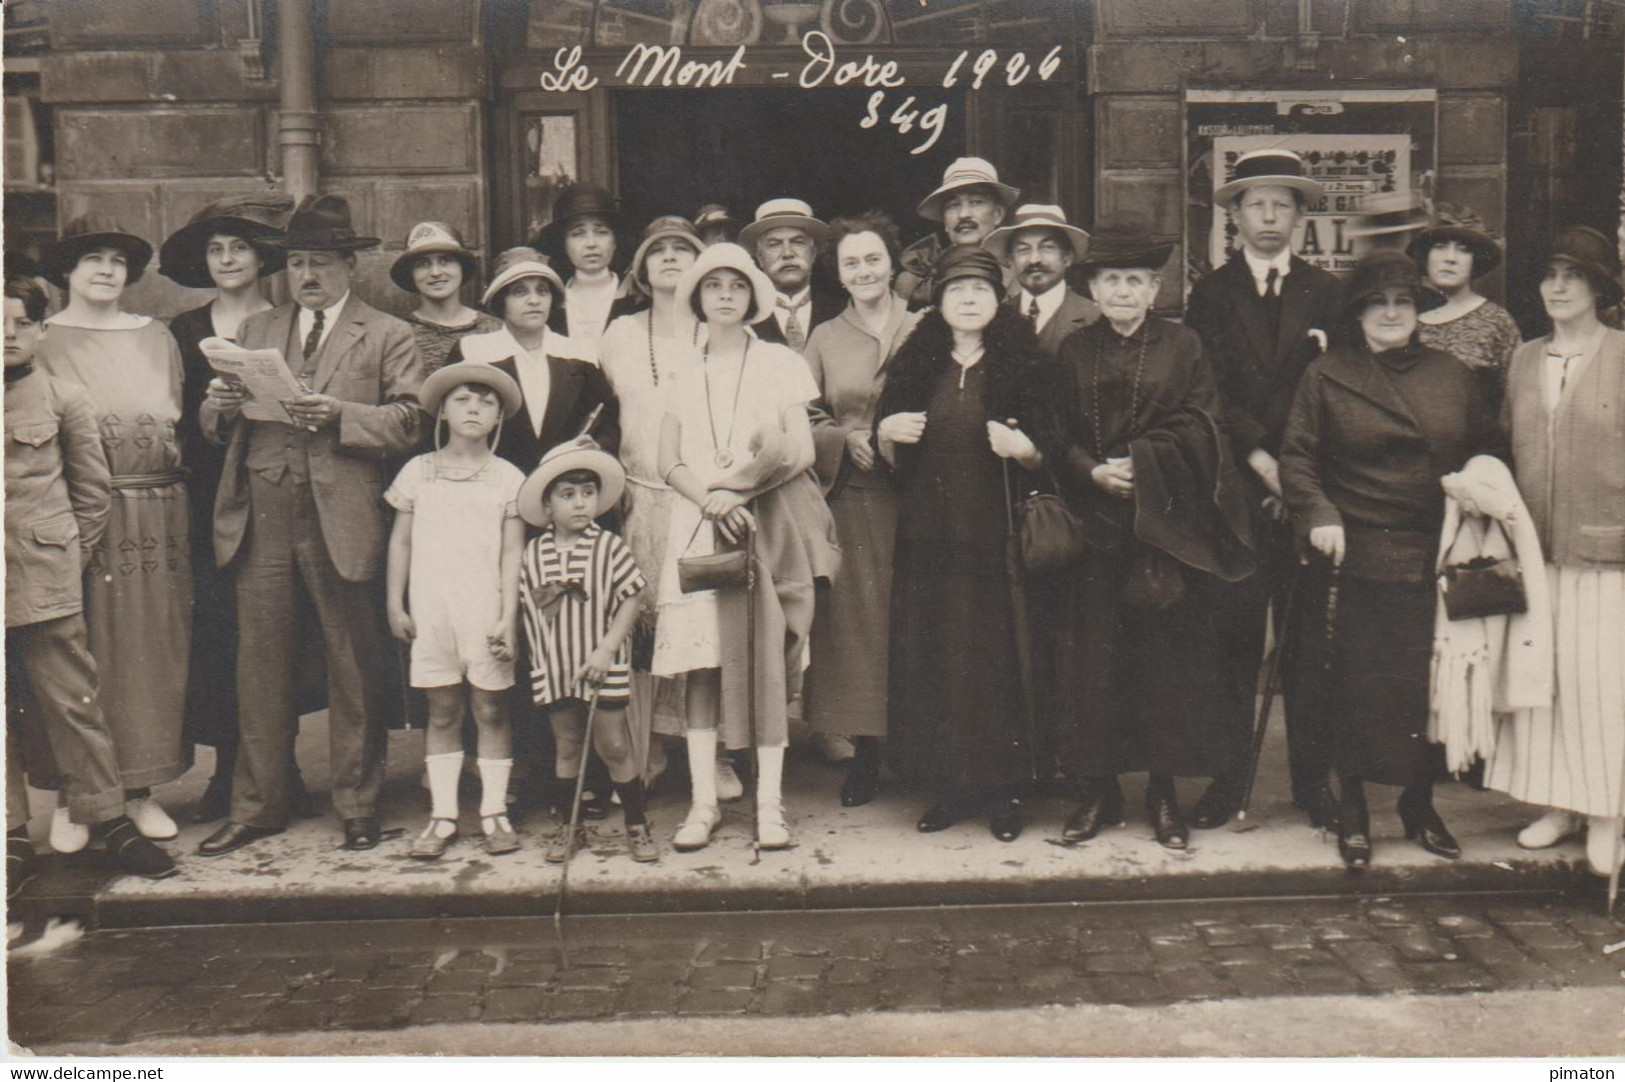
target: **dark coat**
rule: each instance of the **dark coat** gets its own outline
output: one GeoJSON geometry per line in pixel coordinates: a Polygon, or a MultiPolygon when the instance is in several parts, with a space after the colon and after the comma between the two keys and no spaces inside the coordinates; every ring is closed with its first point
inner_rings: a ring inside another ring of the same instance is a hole
{"type": "MultiPolygon", "coordinates": [[[[810,325],[805,329],[809,339],[813,329],[823,323],[840,315],[848,303],[839,297],[814,289],[810,295],[811,309],[810,325]]],[[[765,342],[787,344],[783,332],[776,319],[771,316],[753,325],[752,329],[758,339],[765,342]]]]}
{"type": "Polygon", "coordinates": [[[1322,351],[1320,342],[1308,332],[1317,329],[1331,337],[1336,326],[1341,298],[1341,285],[1336,277],[1294,256],[1281,286],[1279,333],[1272,336],[1264,301],[1259,297],[1244,256],[1238,251],[1226,264],[1200,279],[1191,290],[1184,323],[1200,336],[1224,403],[1223,419],[1238,461],[1244,463],[1251,451],[1261,447],[1278,458],[1294,394],[1306,368],[1322,351]]]}
{"type": "MultiPolygon", "coordinates": [[[[1065,298],[1051,319],[1038,331],[1039,348],[1050,357],[1056,357],[1062,342],[1074,332],[1092,324],[1100,318],[1100,309],[1095,303],[1068,287],[1065,291],[1065,298]]],[[[1005,303],[1019,312],[1020,289],[1016,289],[1007,293],[1005,303]]]]}

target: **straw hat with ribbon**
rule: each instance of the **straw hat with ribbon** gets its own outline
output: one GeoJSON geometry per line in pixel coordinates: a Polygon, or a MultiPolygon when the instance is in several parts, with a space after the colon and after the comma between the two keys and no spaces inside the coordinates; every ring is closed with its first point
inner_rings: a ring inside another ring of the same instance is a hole
{"type": "Polygon", "coordinates": [[[945,202],[952,193],[970,187],[985,186],[993,190],[1002,206],[1008,208],[1015,204],[1020,195],[1019,189],[1000,182],[996,168],[984,158],[964,157],[953,162],[944,172],[942,183],[919,204],[916,212],[923,218],[939,222],[943,222],[945,202]]]}
{"type": "Polygon", "coordinates": [[[738,244],[748,250],[754,252],[760,239],[771,230],[784,227],[798,228],[806,232],[817,247],[823,247],[828,238],[829,226],[814,216],[810,205],[804,201],[792,198],[778,198],[763,203],[758,207],[753,221],[739,232],[738,244]]]}
{"type": "Polygon", "coordinates": [[[618,505],[625,487],[625,471],[615,457],[603,451],[590,436],[583,435],[574,440],[559,444],[547,452],[521,487],[517,499],[519,515],[532,526],[544,528],[552,523],[544,498],[547,489],[558,477],[576,470],[589,470],[599,477],[598,497],[594,517],[603,515],[618,505]]]}
{"type": "Polygon", "coordinates": [[[67,277],[85,253],[104,248],[114,248],[125,252],[127,270],[126,285],[134,284],[141,278],[153,255],[153,249],[150,243],[126,230],[113,217],[103,214],[93,213],[69,220],[58,239],[43,245],[39,271],[47,281],[61,289],[67,289],[67,277]]]}
{"type": "Polygon", "coordinates": [[[479,276],[478,259],[465,245],[458,231],[447,223],[430,221],[416,224],[408,235],[404,251],[393,263],[390,270],[390,278],[402,290],[413,293],[419,292],[412,276],[418,257],[436,253],[451,255],[462,267],[465,281],[477,281],[479,276]]]}
{"type": "Polygon", "coordinates": [[[564,284],[559,276],[536,249],[522,246],[505,250],[497,258],[492,280],[482,295],[480,305],[498,318],[506,318],[496,302],[507,286],[525,278],[539,278],[547,282],[552,290],[554,307],[561,305],[564,299],[564,284]]]}
{"type": "Polygon", "coordinates": [[[755,313],[747,322],[756,323],[771,317],[774,309],[776,292],[772,281],[756,264],[746,249],[737,244],[723,242],[706,248],[677,284],[675,300],[680,311],[689,311],[693,293],[708,274],[721,269],[735,270],[749,282],[753,293],[755,313]]]}
{"type": "Polygon", "coordinates": [[[158,273],[180,285],[192,288],[213,288],[215,284],[208,270],[206,255],[210,240],[217,235],[238,237],[252,245],[259,257],[259,278],[281,271],[286,263],[285,251],[271,243],[284,234],[282,226],[295,205],[292,197],[279,192],[257,192],[226,197],[205,205],[182,227],[170,235],[160,246],[158,273]]]}
{"type": "Polygon", "coordinates": [[[1430,222],[1423,195],[1413,188],[1401,191],[1385,192],[1363,197],[1359,212],[1362,219],[1345,230],[1345,236],[1352,238],[1391,235],[1408,232],[1418,232],[1429,227],[1430,222]]]}
{"type": "Polygon", "coordinates": [[[1250,188],[1262,186],[1281,186],[1297,191],[1307,200],[1320,199],[1325,193],[1319,183],[1307,177],[1303,159],[1295,152],[1278,148],[1264,148],[1243,153],[1236,159],[1232,179],[1217,189],[1214,195],[1215,205],[1226,206],[1250,188]]]}
{"type": "Polygon", "coordinates": [[[1009,261],[1009,247],[1018,232],[1033,229],[1048,229],[1061,233],[1069,241],[1075,259],[1085,258],[1090,242],[1090,233],[1068,223],[1061,208],[1054,205],[1026,204],[1017,209],[1009,223],[996,229],[983,240],[982,247],[1002,261],[1009,261]]]}
{"type": "Polygon", "coordinates": [[[518,413],[523,403],[522,392],[515,380],[502,370],[485,363],[463,361],[438,368],[421,384],[418,394],[419,403],[430,418],[438,418],[445,397],[455,388],[470,383],[488,387],[496,393],[501,400],[504,418],[511,418],[518,413]]]}

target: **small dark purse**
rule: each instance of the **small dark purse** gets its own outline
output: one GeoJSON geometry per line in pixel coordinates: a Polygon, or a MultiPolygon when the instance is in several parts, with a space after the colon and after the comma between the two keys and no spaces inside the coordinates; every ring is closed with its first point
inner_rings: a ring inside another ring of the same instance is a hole
{"type": "Polygon", "coordinates": [[[1480,556],[1462,563],[1445,565],[1439,576],[1447,617],[1452,621],[1495,616],[1521,614],[1528,610],[1521,569],[1514,559],[1480,556]]]}
{"type": "MultiPolygon", "coordinates": [[[[746,586],[748,579],[748,552],[742,548],[727,548],[706,555],[682,556],[676,561],[680,591],[686,594],[746,586]]],[[[685,546],[685,552],[689,549],[706,521],[703,517],[685,546]]]]}
{"type": "Polygon", "coordinates": [[[1085,551],[1083,524],[1058,494],[1033,491],[1022,501],[1019,510],[1020,551],[1023,565],[1030,572],[1044,572],[1060,569],[1078,560],[1085,551]]]}

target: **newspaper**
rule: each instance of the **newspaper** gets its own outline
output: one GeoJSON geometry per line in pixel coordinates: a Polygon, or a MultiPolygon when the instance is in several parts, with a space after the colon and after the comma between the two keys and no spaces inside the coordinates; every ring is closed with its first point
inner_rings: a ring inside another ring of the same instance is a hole
{"type": "Polygon", "coordinates": [[[280,350],[273,348],[248,350],[220,337],[209,337],[200,342],[200,348],[214,370],[226,379],[244,389],[249,396],[242,409],[242,416],[250,420],[297,424],[284,403],[308,392],[291,372],[280,350]]]}

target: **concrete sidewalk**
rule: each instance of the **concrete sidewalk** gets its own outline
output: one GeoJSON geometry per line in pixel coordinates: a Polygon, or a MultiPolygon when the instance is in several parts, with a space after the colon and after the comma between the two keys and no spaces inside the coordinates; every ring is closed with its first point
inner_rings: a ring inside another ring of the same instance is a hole
{"type": "MultiPolygon", "coordinates": [[[[1276,718],[1248,821],[1194,833],[1187,852],[1159,848],[1143,818],[1142,776],[1125,779],[1129,823],[1080,846],[1066,847],[1056,840],[1070,805],[1058,799],[1034,802],[1027,831],[1015,843],[999,844],[980,815],[940,834],[922,835],[913,826],[926,801],[890,782],[870,806],[843,810],[836,794],[845,771],[793,750],[787,766],[786,804],[795,846],[751,861],[749,799],[725,806],[724,822],[708,849],[686,855],[670,850],[670,838],[687,811],[687,794],[656,789],[649,810],[663,858],[655,865],[637,865],[625,854],[618,810],[605,822],[589,824],[590,850],[578,855],[569,880],[569,913],[608,913],[855,907],[1530,889],[1594,884],[1577,841],[1534,854],[1517,848],[1513,835],[1533,813],[1504,795],[1441,785],[1436,805],[1465,850],[1460,862],[1439,860],[1404,839],[1392,802],[1398,791],[1371,786],[1374,867],[1362,876],[1345,872],[1332,839],[1312,830],[1287,799],[1284,736],[1276,718]]],[[[220,858],[199,858],[194,847],[219,824],[186,828],[168,847],[181,862],[181,875],[155,883],[126,877],[103,882],[96,854],[73,859],[25,893],[24,905],[40,911],[84,913],[102,927],[311,920],[551,914],[561,871],[542,859],[551,818],[539,813],[518,825],[524,850],[492,859],[479,850],[473,803],[464,799],[463,838],[437,863],[411,860],[406,849],[426,815],[421,731],[390,734],[390,772],[379,811],[383,826],[405,831],[369,852],[346,852],[326,798],[326,716],[313,715],[302,728],[298,755],[324,817],[295,822],[286,833],[220,858]]],[[[156,794],[179,821],[198,797],[213,767],[211,754],[203,748],[194,771],[156,794]]],[[[1206,783],[1187,782],[1180,793],[1187,808],[1206,783]]]]}

